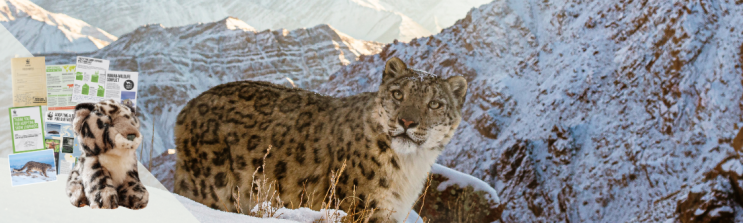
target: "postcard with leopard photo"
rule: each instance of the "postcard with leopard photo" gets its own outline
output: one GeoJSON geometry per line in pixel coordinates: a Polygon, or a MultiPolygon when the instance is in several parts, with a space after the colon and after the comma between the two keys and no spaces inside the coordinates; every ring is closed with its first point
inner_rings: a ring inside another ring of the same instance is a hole
{"type": "Polygon", "coordinates": [[[53,150],[43,150],[39,151],[15,154],[9,154],[9,169],[11,172],[11,186],[17,186],[33,184],[56,181],[57,179],[57,174],[54,157],[53,150]]]}

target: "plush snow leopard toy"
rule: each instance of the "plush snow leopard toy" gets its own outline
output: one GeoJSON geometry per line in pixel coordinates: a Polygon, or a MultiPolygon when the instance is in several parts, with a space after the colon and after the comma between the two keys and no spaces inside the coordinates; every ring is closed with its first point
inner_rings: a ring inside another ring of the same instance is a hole
{"type": "Polygon", "coordinates": [[[139,131],[139,122],[136,116],[134,108],[109,100],[96,103],[81,103],[76,106],[72,126],[82,150],[78,163],[68,178],[66,191],[73,205],[79,207],[89,205],[94,209],[113,209],[122,206],[132,209],[140,209],[146,207],[148,200],[148,192],[140,181],[137,169],[136,150],[142,141],[142,137],[139,131]]]}

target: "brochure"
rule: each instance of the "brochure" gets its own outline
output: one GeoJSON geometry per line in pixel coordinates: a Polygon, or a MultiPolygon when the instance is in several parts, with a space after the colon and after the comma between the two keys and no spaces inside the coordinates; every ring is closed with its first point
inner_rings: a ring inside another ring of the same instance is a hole
{"type": "Polygon", "coordinates": [[[71,100],[74,87],[76,65],[72,64],[66,65],[46,65],[46,72],[47,94],[47,110],[71,110],[75,108],[76,103],[71,100]]]}
{"type": "Polygon", "coordinates": [[[45,57],[30,57],[26,58],[12,58],[11,63],[13,106],[15,107],[32,106],[38,106],[47,105],[47,95],[46,88],[42,87],[46,85],[45,62],[45,57]]]}
{"type": "Polygon", "coordinates": [[[60,110],[56,111],[47,111],[44,121],[45,125],[45,141],[47,149],[52,149],[56,152],[71,153],[75,150],[74,145],[74,132],[71,124],[74,117],[74,111],[70,110],[60,110]]]}
{"type": "Polygon", "coordinates": [[[45,149],[43,124],[41,115],[42,111],[40,106],[33,106],[29,107],[15,107],[9,108],[10,123],[13,149],[14,153],[20,153],[45,149]]]}
{"type": "Polygon", "coordinates": [[[58,159],[58,174],[69,174],[74,166],[76,159],[71,153],[61,153],[58,159]]]}
{"type": "Polygon", "coordinates": [[[75,74],[74,87],[72,97],[72,101],[77,103],[86,102],[98,102],[104,100],[106,81],[106,75],[110,61],[106,60],[78,56],[77,61],[75,74]]]}
{"type": "Polygon", "coordinates": [[[108,71],[106,75],[107,79],[106,81],[107,83],[105,87],[106,89],[105,99],[112,99],[119,103],[126,104],[132,107],[136,107],[136,103],[138,83],[138,73],[136,72],[112,71],[108,71]]]}

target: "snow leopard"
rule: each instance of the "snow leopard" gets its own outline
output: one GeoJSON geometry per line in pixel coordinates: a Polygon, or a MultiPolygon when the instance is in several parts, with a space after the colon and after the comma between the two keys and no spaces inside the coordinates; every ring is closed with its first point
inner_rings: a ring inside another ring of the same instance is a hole
{"type": "Polygon", "coordinates": [[[94,209],[115,209],[122,206],[132,209],[141,209],[147,207],[149,195],[147,190],[140,180],[137,168],[136,150],[143,140],[139,130],[140,123],[138,119],[134,108],[109,100],[105,100],[97,103],[80,103],[75,108],[72,123],[73,130],[81,145],[81,153],[78,163],[71,172],[67,181],[66,192],[72,204],[77,207],[83,207],[87,205],[94,209]]]}
{"type": "Polygon", "coordinates": [[[33,161],[29,161],[21,168],[17,169],[13,169],[12,173],[19,173],[23,172],[27,173],[25,174],[29,176],[31,171],[35,171],[39,173],[45,177],[48,177],[46,171],[53,168],[51,164],[37,162],[33,161]]]}
{"type": "Polygon", "coordinates": [[[219,210],[246,213],[256,205],[244,197],[259,190],[253,180],[273,181],[277,183],[274,191],[286,206],[303,204],[317,210],[323,207],[324,198],[334,185],[336,197],[342,198],[355,197],[339,204],[340,209],[348,211],[354,200],[362,204],[357,207],[376,210],[369,222],[400,222],[404,220],[422,191],[429,172],[437,157],[452,138],[461,120],[461,111],[467,91],[467,81],[462,75],[445,78],[408,67],[402,60],[393,57],[386,62],[377,92],[368,92],[346,97],[331,97],[296,88],[290,88],[266,82],[240,81],[222,84],[209,89],[188,102],[177,116],[175,129],[176,151],[175,193],[219,210]],[[238,191],[244,198],[239,202],[235,202],[238,191]],[[336,179],[331,180],[334,173],[340,173],[336,179]],[[345,164],[345,170],[339,170],[345,164]]]}

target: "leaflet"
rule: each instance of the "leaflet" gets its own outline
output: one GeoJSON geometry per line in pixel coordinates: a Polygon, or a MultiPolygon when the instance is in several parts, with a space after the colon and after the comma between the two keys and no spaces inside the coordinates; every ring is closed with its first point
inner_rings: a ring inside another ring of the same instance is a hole
{"type": "Polygon", "coordinates": [[[26,58],[12,58],[11,63],[13,106],[17,107],[28,106],[40,106],[47,105],[47,95],[46,88],[43,87],[46,81],[45,68],[45,57],[30,57],[26,58]]]}
{"type": "Polygon", "coordinates": [[[72,101],[77,103],[86,102],[98,102],[104,100],[106,81],[106,75],[110,61],[101,59],[82,57],[78,56],[77,59],[73,95],[72,93],[72,101]]]}
{"type": "Polygon", "coordinates": [[[138,72],[112,71],[108,71],[106,75],[107,79],[106,81],[107,83],[105,87],[106,90],[105,99],[112,99],[117,102],[128,105],[132,107],[136,107],[136,103],[138,83],[138,72]]]}
{"type": "Polygon", "coordinates": [[[58,174],[69,174],[73,168],[76,160],[76,157],[69,153],[61,153],[58,158],[57,167],[59,169],[58,174]]]}
{"type": "Polygon", "coordinates": [[[79,148],[75,148],[74,137],[74,132],[71,124],[74,117],[74,111],[70,110],[60,110],[56,111],[47,111],[45,118],[45,141],[47,149],[54,149],[55,152],[70,153],[79,148]]]}
{"type": "Polygon", "coordinates": [[[45,149],[42,116],[41,106],[32,106],[30,107],[17,107],[9,108],[9,112],[13,149],[14,153],[17,153],[41,150],[45,149]]]}
{"type": "Polygon", "coordinates": [[[47,65],[46,68],[47,96],[47,110],[69,110],[74,109],[77,103],[71,101],[74,87],[76,65],[72,64],[68,64],[66,65],[47,65]]]}

